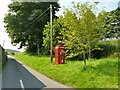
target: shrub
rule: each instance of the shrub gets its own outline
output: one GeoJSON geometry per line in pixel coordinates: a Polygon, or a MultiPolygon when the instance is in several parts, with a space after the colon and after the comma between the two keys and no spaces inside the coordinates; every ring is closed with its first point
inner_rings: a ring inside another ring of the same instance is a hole
{"type": "Polygon", "coordinates": [[[113,56],[115,56],[116,52],[117,54],[119,50],[118,47],[118,40],[112,40],[108,41],[103,41],[98,43],[98,47],[102,48],[100,49],[102,50],[93,50],[92,53],[93,58],[100,58],[105,57],[112,56],[112,54],[115,54],[113,56]]]}

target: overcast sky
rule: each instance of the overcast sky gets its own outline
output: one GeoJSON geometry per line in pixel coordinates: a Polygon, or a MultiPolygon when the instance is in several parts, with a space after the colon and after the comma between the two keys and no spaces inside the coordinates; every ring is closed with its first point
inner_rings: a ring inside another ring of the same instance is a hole
{"type": "MultiPolygon", "coordinates": [[[[3,47],[3,41],[4,43],[4,48],[7,49],[12,49],[17,50],[19,46],[20,45],[14,46],[11,45],[11,41],[9,37],[8,36],[8,35],[5,31],[4,25],[5,25],[3,22],[4,15],[7,13],[8,9],[8,4],[12,3],[11,2],[11,0],[4,0],[4,2],[3,0],[1,4],[0,2],[0,43],[3,47]],[[5,39],[5,43],[4,41],[5,39]]],[[[66,6],[64,7],[70,6],[72,1],[77,2],[90,1],[91,2],[96,1],[100,1],[100,2],[97,7],[98,7],[98,11],[100,11],[104,8],[106,11],[110,11],[116,9],[118,6],[118,1],[120,0],[105,0],[104,2],[101,0],[59,0],[59,1],[61,7],[66,6]]],[[[60,14],[61,16],[63,12],[63,8],[61,8],[59,12],[57,13],[58,17],[60,14]]]]}

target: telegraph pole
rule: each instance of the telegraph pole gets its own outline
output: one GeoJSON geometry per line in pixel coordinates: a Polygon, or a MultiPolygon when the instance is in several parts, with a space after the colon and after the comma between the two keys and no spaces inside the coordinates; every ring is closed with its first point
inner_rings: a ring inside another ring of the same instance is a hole
{"type": "Polygon", "coordinates": [[[50,57],[51,63],[53,61],[52,58],[53,51],[52,40],[52,4],[50,4],[50,48],[51,48],[50,53],[50,57]]]}

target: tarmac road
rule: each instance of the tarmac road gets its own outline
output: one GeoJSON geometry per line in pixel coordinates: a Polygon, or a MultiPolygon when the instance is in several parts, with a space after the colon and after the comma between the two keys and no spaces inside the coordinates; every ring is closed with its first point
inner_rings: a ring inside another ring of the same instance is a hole
{"type": "Polygon", "coordinates": [[[3,70],[2,77],[2,87],[3,89],[1,90],[8,90],[8,88],[15,89],[15,90],[18,89],[22,88],[21,90],[27,90],[25,89],[24,88],[28,88],[28,90],[31,88],[33,89],[34,87],[34,90],[39,90],[44,87],[46,87],[43,83],[34,76],[27,70],[22,66],[23,65],[17,62],[17,61],[12,58],[10,58],[9,56],[8,61],[6,65],[3,70]]]}
{"type": "Polygon", "coordinates": [[[64,89],[62,90],[66,89],[70,90],[74,90],[74,89],[70,87],[59,83],[45,76],[44,75],[37,72],[31,68],[19,61],[10,56],[8,56],[8,61],[6,65],[3,70],[2,75],[2,90],[42,90],[40,89],[45,90],[61,90],[60,88],[64,89]]]}

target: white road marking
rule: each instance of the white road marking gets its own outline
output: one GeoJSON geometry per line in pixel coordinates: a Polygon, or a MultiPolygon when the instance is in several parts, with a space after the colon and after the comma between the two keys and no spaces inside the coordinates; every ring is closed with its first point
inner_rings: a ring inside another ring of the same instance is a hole
{"type": "Polygon", "coordinates": [[[23,90],[25,90],[24,87],[23,81],[21,79],[20,81],[20,85],[22,89],[23,90]]]}

